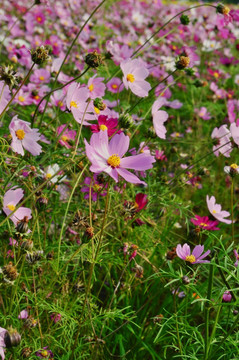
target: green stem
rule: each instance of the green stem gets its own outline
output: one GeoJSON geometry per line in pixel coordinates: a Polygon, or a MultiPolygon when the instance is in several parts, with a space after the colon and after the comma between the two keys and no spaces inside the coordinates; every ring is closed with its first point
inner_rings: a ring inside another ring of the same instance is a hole
{"type": "Polygon", "coordinates": [[[60,253],[61,243],[63,235],[63,233],[65,225],[66,219],[69,209],[72,198],[82,176],[84,172],[88,165],[87,163],[79,175],[75,183],[71,193],[69,197],[69,198],[65,212],[62,225],[60,234],[59,239],[58,248],[57,265],[57,274],[58,274],[60,258],[60,253]]]}
{"type": "Polygon", "coordinates": [[[233,206],[234,190],[234,180],[232,177],[231,188],[231,221],[232,221],[231,225],[232,233],[232,242],[234,242],[234,217],[233,206]]]}
{"type": "Polygon", "coordinates": [[[210,267],[208,285],[207,300],[208,300],[205,304],[205,345],[204,360],[207,360],[208,358],[210,346],[209,331],[209,325],[210,319],[209,315],[210,311],[210,305],[212,293],[213,280],[214,272],[214,265],[210,263],[210,267]]]}

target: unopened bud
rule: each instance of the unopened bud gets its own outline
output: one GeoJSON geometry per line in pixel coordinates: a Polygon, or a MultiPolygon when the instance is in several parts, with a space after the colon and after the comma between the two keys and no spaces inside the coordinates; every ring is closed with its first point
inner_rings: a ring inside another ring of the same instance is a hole
{"type": "Polygon", "coordinates": [[[182,16],[181,14],[180,21],[182,25],[188,25],[190,22],[190,20],[188,16],[184,14],[182,16]]]}
{"type": "Polygon", "coordinates": [[[16,329],[11,329],[5,333],[4,340],[7,348],[13,347],[19,345],[21,341],[21,336],[17,331],[16,329]]]}
{"type": "Polygon", "coordinates": [[[95,98],[93,103],[94,107],[95,107],[101,111],[106,109],[106,105],[101,98],[95,98]]]}
{"type": "Polygon", "coordinates": [[[228,15],[230,11],[230,8],[222,4],[218,4],[216,8],[217,13],[223,14],[224,15],[228,15]]]}
{"type": "Polygon", "coordinates": [[[119,124],[121,128],[128,129],[130,128],[134,125],[134,121],[131,115],[127,113],[120,115],[119,120],[119,124]]]}

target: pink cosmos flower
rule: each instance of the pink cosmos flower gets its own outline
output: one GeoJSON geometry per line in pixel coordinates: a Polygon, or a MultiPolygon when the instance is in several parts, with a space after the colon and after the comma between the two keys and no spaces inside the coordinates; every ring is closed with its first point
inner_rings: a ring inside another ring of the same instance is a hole
{"type": "Polygon", "coordinates": [[[211,135],[212,139],[216,139],[218,140],[218,144],[213,146],[213,151],[216,156],[219,156],[219,153],[223,154],[226,157],[230,157],[230,154],[232,150],[232,146],[230,140],[230,133],[226,125],[222,125],[218,130],[217,126],[216,129],[215,127],[211,135]]]}
{"type": "Polygon", "coordinates": [[[28,317],[28,312],[25,308],[25,310],[22,310],[18,316],[18,319],[27,319],[28,317]]]}
{"type": "Polygon", "coordinates": [[[208,112],[206,107],[202,107],[199,109],[195,109],[195,111],[198,115],[198,116],[204,120],[208,120],[211,119],[211,115],[210,112],[208,112]]]}
{"type": "Polygon", "coordinates": [[[205,260],[201,260],[204,259],[210,252],[210,250],[207,250],[202,256],[202,254],[204,250],[204,245],[196,245],[191,254],[190,246],[186,243],[182,246],[179,244],[177,245],[176,250],[177,256],[182,259],[191,263],[191,264],[202,263],[208,263],[211,261],[205,260]]]}
{"type": "Polygon", "coordinates": [[[129,147],[129,137],[122,133],[114,135],[109,143],[108,135],[106,131],[101,131],[98,133],[93,134],[90,140],[90,145],[85,139],[86,153],[92,164],[90,168],[91,172],[99,173],[103,171],[110,175],[118,183],[118,175],[122,176],[127,182],[147,185],[133,174],[125,168],[142,171],[152,168],[152,163],[156,162],[153,156],[144,153],[137,155],[123,158],[129,147]]]}
{"type": "Polygon", "coordinates": [[[98,118],[98,124],[91,125],[90,130],[94,133],[107,130],[108,136],[111,136],[117,132],[121,132],[117,130],[118,122],[118,120],[114,118],[109,118],[108,120],[108,117],[104,115],[100,115],[98,118]]]}
{"type": "Polygon", "coordinates": [[[114,61],[116,65],[118,65],[123,61],[130,58],[131,57],[133,53],[133,49],[129,48],[128,45],[125,44],[121,46],[119,44],[115,44],[111,41],[107,41],[106,46],[107,51],[111,53],[113,57],[113,61],[114,61]]]}
{"type": "Polygon", "coordinates": [[[140,97],[147,97],[148,93],[151,88],[150,84],[144,80],[149,74],[149,72],[145,66],[144,66],[140,60],[136,59],[132,60],[126,60],[121,63],[120,66],[123,73],[123,82],[126,89],[130,88],[131,91],[136,95],[140,97]]]}
{"type": "Polygon", "coordinates": [[[195,214],[195,218],[196,219],[192,218],[190,220],[194,225],[199,227],[204,230],[212,231],[217,230],[221,230],[215,226],[218,224],[218,221],[212,221],[206,216],[200,217],[202,216],[196,215],[195,214]]]}
{"type": "Polygon", "coordinates": [[[164,105],[164,100],[165,99],[161,98],[157,100],[153,103],[152,109],[153,125],[156,133],[159,138],[165,139],[166,137],[166,133],[167,131],[164,125],[163,125],[166,120],[167,122],[168,116],[167,112],[163,110],[159,110],[160,107],[164,105]]]}
{"type": "Polygon", "coordinates": [[[239,111],[239,100],[228,100],[227,104],[227,108],[228,114],[229,122],[232,123],[236,122],[237,125],[239,125],[239,117],[237,120],[237,115],[239,111]]]}
{"type": "Polygon", "coordinates": [[[116,77],[115,77],[113,78],[109,81],[108,81],[106,85],[107,85],[108,92],[109,91],[113,93],[120,93],[122,90],[123,92],[124,86],[120,78],[116,77]]]}
{"type": "Polygon", "coordinates": [[[93,77],[89,79],[87,87],[88,87],[89,93],[88,91],[88,96],[93,99],[97,98],[98,97],[102,97],[105,95],[105,91],[106,87],[104,83],[103,82],[104,78],[102,77],[97,77],[97,79],[95,74],[93,77]]]}
{"type": "Polygon", "coordinates": [[[12,120],[9,126],[10,131],[12,138],[11,146],[13,151],[19,154],[24,155],[24,149],[25,149],[35,156],[39,155],[42,151],[42,147],[36,142],[40,139],[40,134],[38,133],[38,129],[31,129],[30,127],[30,123],[19,119],[18,118],[17,114],[12,120]]]}
{"type": "Polygon", "coordinates": [[[59,143],[63,146],[64,146],[69,149],[69,148],[73,147],[67,142],[70,141],[74,141],[76,136],[76,131],[74,130],[70,130],[67,128],[67,124],[63,124],[57,128],[57,136],[61,136],[59,140],[59,143]]]}
{"type": "Polygon", "coordinates": [[[213,195],[210,199],[208,195],[207,194],[206,199],[207,205],[210,212],[218,221],[223,222],[227,224],[231,224],[233,222],[230,220],[224,218],[230,216],[230,213],[226,211],[221,210],[221,205],[216,203],[215,197],[213,195]]]}
{"type": "MultiPolygon", "coordinates": [[[[8,190],[4,196],[3,201],[3,210],[4,212],[7,216],[11,214],[15,209],[17,205],[23,197],[24,195],[24,191],[20,188],[16,188],[18,189],[11,188],[13,189],[8,190]]],[[[19,207],[10,218],[16,226],[18,222],[24,218],[24,217],[28,217],[28,219],[31,219],[31,209],[24,207],[19,207]]]]}
{"type": "Polygon", "coordinates": [[[2,359],[2,360],[6,359],[5,358],[4,348],[6,347],[5,340],[5,335],[7,331],[6,329],[0,327],[0,355],[2,359]]]}
{"type": "Polygon", "coordinates": [[[30,77],[30,81],[37,84],[48,83],[49,83],[50,79],[50,75],[51,76],[49,71],[45,69],[36,69],[32,75],[30,77]]]}
{"type": "Polygon", "coordinates": [[[233,250],[234,254],[236,258],[236,261],[234,265],[236,267],[238,267],[239,257],[239,252],[238,254],[237,250],[233,250]]]}
{"type": "Polygon", "coordinates": [[[80,124],[84,115],[83,125],[89,125],[87,121],[88,120],[95,120],[95,116],[90,114],[90,112],[93,112],[93,108],[92,103],[88,104],[87,100],[89,97],[89,92],[87,88],[85,87],[80,87],[79,83],[73,82],[69,87],[67,91],[67,95],[66,99],[67,107],[72,113],[75,120],[80,124]]]}
{"type": "Polygon", "coordinates": [[[230,126],[230,132],[233,139],[235,143],[239,146],[239,126],[236,125],[236,123],[232,123],[230,126]]]}
{"type": "Polygon", "coordinates": [[[10,95],[10,91],[8,86],[4,81],[0,81],[0,115],[10,100],[11,96],[10,95]]]}
{"type": "Polygon", "coordinates": [[[60,313],[53,313],[50,317],[52,318],[50,319],[56,323],[60,321],[62,316],[60,313]]]}

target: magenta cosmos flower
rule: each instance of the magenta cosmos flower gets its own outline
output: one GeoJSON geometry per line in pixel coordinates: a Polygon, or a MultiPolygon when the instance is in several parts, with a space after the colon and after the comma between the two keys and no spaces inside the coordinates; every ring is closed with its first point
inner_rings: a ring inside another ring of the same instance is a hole
{"type": "Polygon", "coordinates": [[[204,245],[196,245],[191,254],[190,246],[186,243],[182,246],[179,243],[176,248],[176,252],[178,257],[192,264],[201,263],[208,263],[211,261],[205,260],[201,260],[204,259],[210,252],[210,250],[207,250],[202,256],[202,254],[204,250],[204,245]]]}
{"type": "Polygon", "coordinates": [[[195,214],[195,219],[191,218],[190,220],[194,225],[199,227],[200,228],[204,230],[212,231],[217,230],[221,230],[215,226],[218,225],[218,221],[212,221],[206,216],[200,217],[202,216],[196,215],[195,214]]]}
{"type": "Polygon", "coordinates": [[[121,68],[123,73],[123,82],[126,89],[130,88],[131,91],[136,95],[140,97],[147,97],[148,93],[151,88],[150,84],[144,80],[149,74],[149,72],[139,59],[135,59],[133,60],[129,60],[123,61],[120,65],[121,68]]]}
{"type": "Polygon", "coordinates": [[[123,158],[124,154],[128,151],[129,145],[129,137],[123,133],[114,135],[109,143],[108,135],[106,131],[101,131],[98,133],[93,134],[90,140],[90,145],[85,139],[86,153],[92,164],[90,170],[95,173],[105,172],[113,178],[118,183],[118,175],[122,176],[127,181],[131,183],[147,185],[136,176],[127,170],[126,168],[140,171],[144,171],[153,168],[152,163],[156,161],[153,156],[144,153],[137,155],[123,158]]]}
{"type": "Polygon", "coordinates": [[[163,106],[165,101],[164,98],[161,98],[157,100],[153,103],[152,109],[153,125],[156,133],[159,138],[165,139],[166,137],[166,133],[167,131],[164,125],[163,125],[166,120],[167,122],[168,116],[167,112],[163,110],[159,110],[160,107],[163,106]]]}
{"type": "Polygon", "coordinates": [[[233,251],[236,258],[236,261],[234,265],[236,266],[234,267],[238,267],[239,258],[239,254],[236,249],[234,250],[233,251]]]}
{"type": "Polygon", "coordinates": [[[72,113],[75,120],[80,124],[84,116],[83,125],[89,125],[86,120],[95,120],[95,116],[89,113],[93,112],[93,107],[91,103],[89,105],[87,101],[89,97],[89,92],[87,88],[85,87],[80,87],[79,83],[73,82],[69,87],[67,91],[67,95],[66,99],[67,107],[72,113]]]}
{"type": "Polygon", "coordinates": [[[12,120],[9,126],[10,131],[12,138],[11,146],[13,151],[19,154],[24,155],[24,149],[25,149],[35,156],[40,154],[42,150],[41,146],[36,142],[40,139],[39,129],[31,129],[29,125],[31,124],[22,120],[18,119],[18,118],[17,114],[12,120]]]}
{"type": "Polygon", "coordinates": [[[95,124],[90,127],[91,131],[94,133],[98,132],[102,130],[103,131],[107,130],[108,136],[111,136],[117,132],[119,132],[117,128],[118,124],[118,120],[115,118],[109,118],[108,120],[108,117],[104,115],[100,115],[98,118],[98,124],[95,124]]]}
{"type": "MultiPolygon", "coordinates": [[[[11,214],[15,209],[17,205],[23,197],[24,195],[24,191],[20,188],[15,189],[11,188],[13,189],[8,190],[4,196],[3,201],[3,210],[4,212],[7,216],[11,214]]],[[[18,222],[24,218],[25,217],[31,218],[31,209],[24,207],[19,207],[10,218],[16,226],[18,222]]]]}
{"type": "Polygon", "coordinates": [[[207,205],[210,212],[218,221],[223,222],[227,224],[231,224],[233,222],[230,220],[224,218],[230,216],[230,213],[226,211],[221,210],[221,205],[216,203],[215,197],[213,195],[210,199],[208,195],[207,194],[206,199],[207,205]]]}

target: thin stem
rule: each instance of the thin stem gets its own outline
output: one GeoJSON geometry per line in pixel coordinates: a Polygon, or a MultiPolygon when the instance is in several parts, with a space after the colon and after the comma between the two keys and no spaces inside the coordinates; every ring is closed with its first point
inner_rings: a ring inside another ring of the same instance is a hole
{"type": "Polygon", "coordinates": [[[204,360],[207,360],[208,358],[210,346],[209,331],[209,325],[210,319],[209,315],[210,311],[210,305],[212,293],[213,280],[214,274],[214,265],[212,264],[210,264],[209,276],[208,285],[207,300],[208,300],[205,304],[205,345],[204,360]]]}
{"type": "Polygon", "coordinates": [[[182,348],[182,346],[180,338],[178,323],[177,309],[176,298],[176,292],[175,290],[173,297],[174,307],[175,317],[176,333],[177,333],[178,345],[180,352],[181,356],[183,355],[182,348]]]}
{"type": "Polygon", "coordinates": [[[234,215],[233,208],[234,188],[234,180],[232,176],[231,189],[231,200],[230,198],[231,202],[231,218],[232,224],[231,222],[232,236],[232,242],[234,242],[234,215]]]}
{"type": "Polygon", "coordinates": [[[63,235],[63,233],[65,225],[66,219],[69,209],[72,198],[82,176],[84,172],[88,165],[87,163],[81,172],[78,176],[78,177],[75,183],[71,193],[69,197],[69,198],[65,212],[62,225],[60,234],[59,239],[58,248],[57,265],[57,274],[58,274],[60,258],[60,253],[61,243],[63,235]]]}

